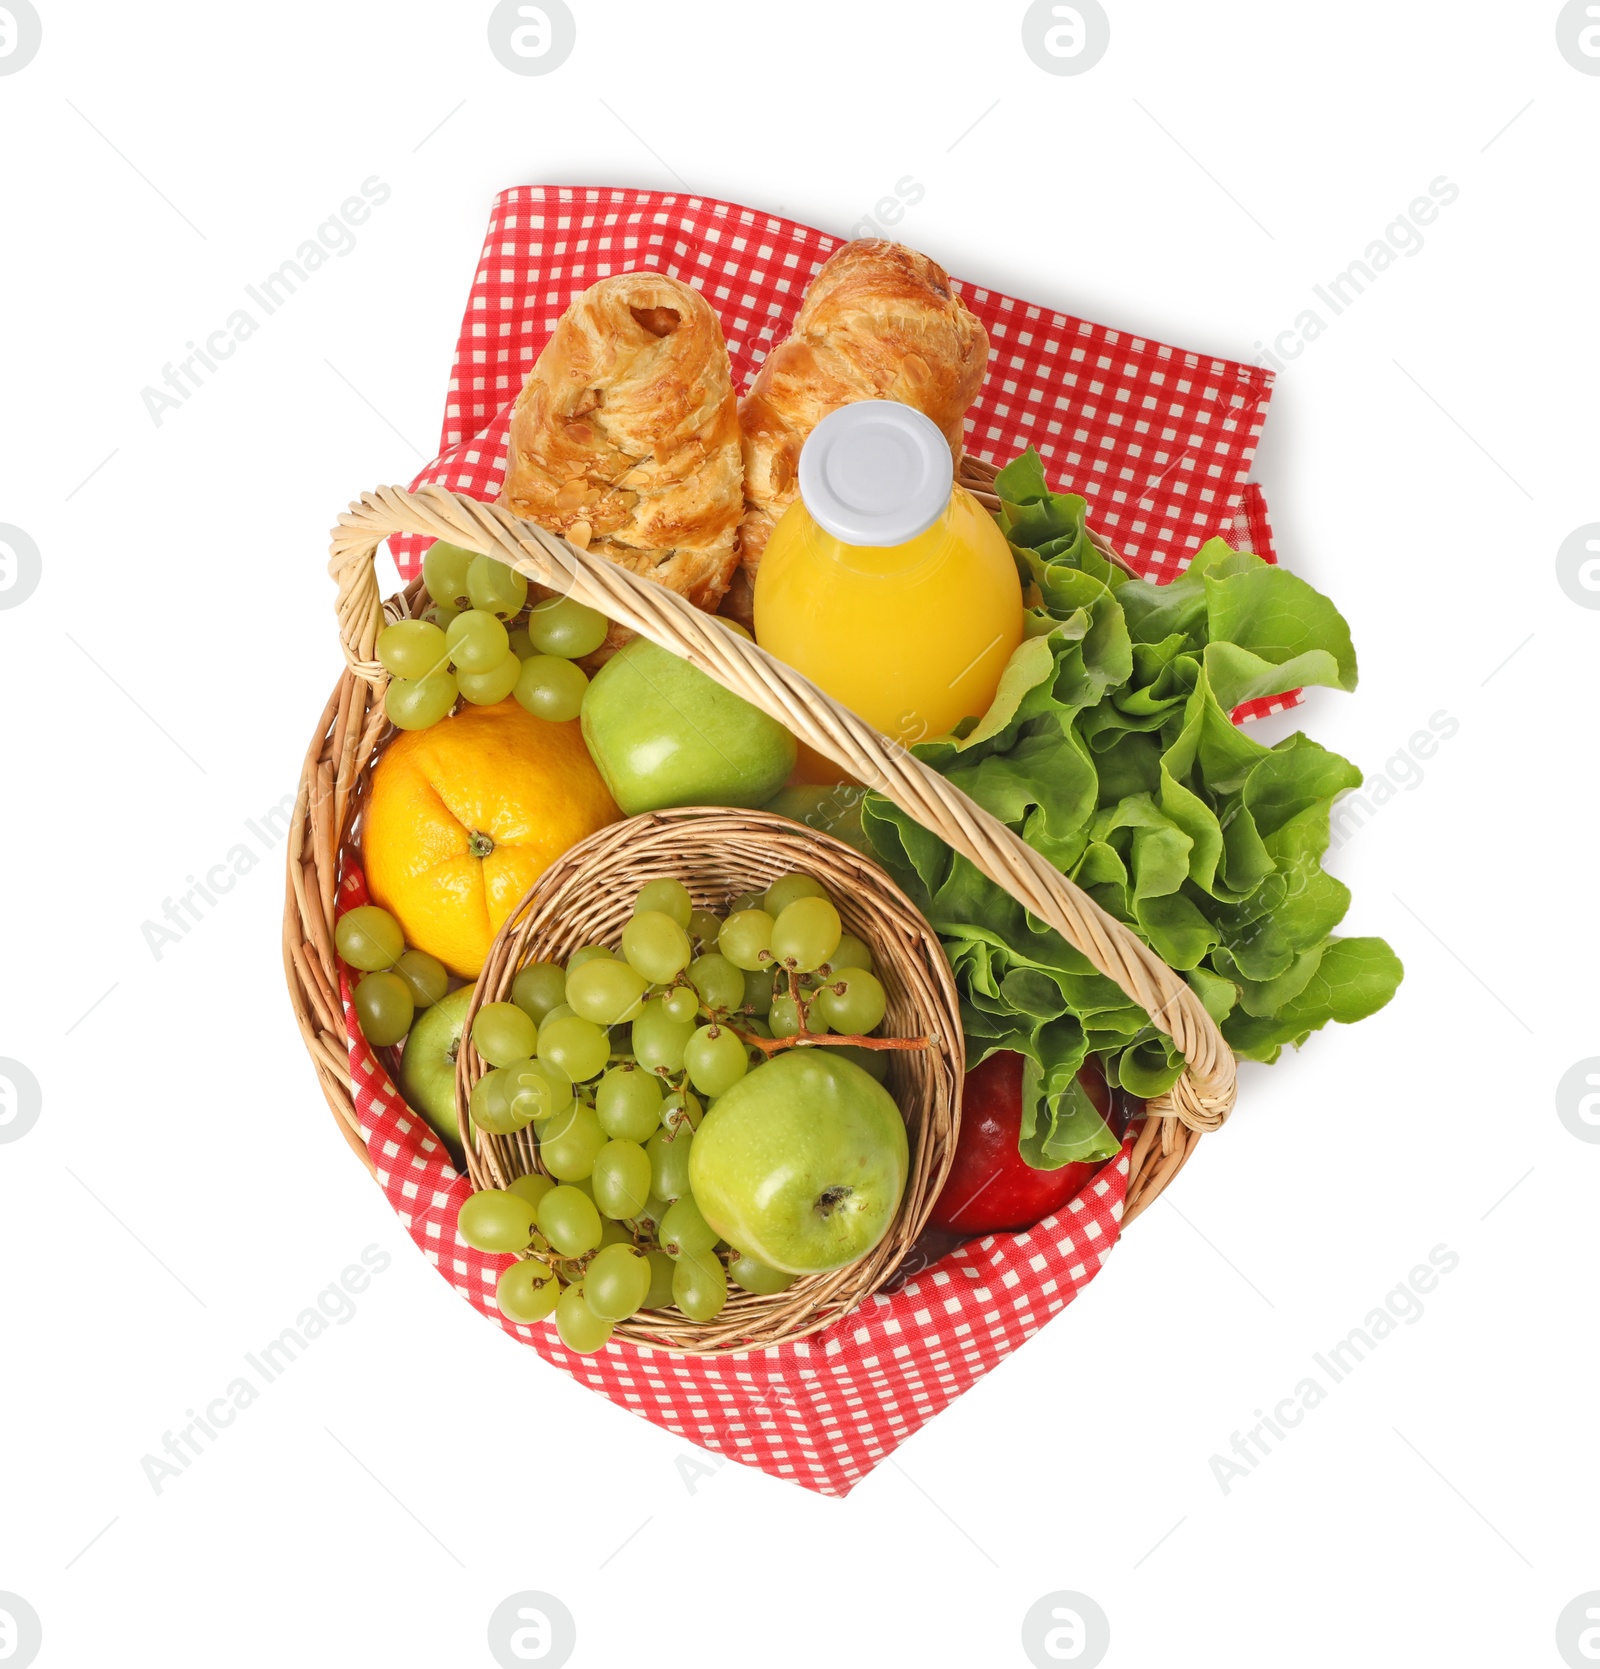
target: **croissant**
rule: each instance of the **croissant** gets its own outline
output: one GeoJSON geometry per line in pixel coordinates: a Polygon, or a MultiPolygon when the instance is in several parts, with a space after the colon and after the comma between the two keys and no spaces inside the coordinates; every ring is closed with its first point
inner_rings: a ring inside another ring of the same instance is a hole
{"type": "MultiPolygon", "coordinates": [[[[514,406],[501,504],[580,545],[660,583],[707,611],[715,611],[737,563],[735,537],[742,506],[742,470],[737,415],[725,342],[716,314],[695,290],[659,272],[635,271],[603,279],[572,301],[540,354],[514,406]]],[[[614,650],[632,634],[614,624],[601,655],[614,650]]]]}
{"type": "Polygon", "coordinates": [[[918,408],[937,423],[950,443],[954,465],[960,462],[964,416],[984,379],[988,356],[987,332],[951,287],[947,273],[932,260],[904,246],[877,238],[845,243],[813,279],[788,338],[771,351],[739,406],[744,470],[744,509],[739,528],[740,592],[723,610],[743,614],[754,573],[776,520],[796,496],[800,448],[818,421],[837,406],[864,399],[894,399],[918,408]]]}

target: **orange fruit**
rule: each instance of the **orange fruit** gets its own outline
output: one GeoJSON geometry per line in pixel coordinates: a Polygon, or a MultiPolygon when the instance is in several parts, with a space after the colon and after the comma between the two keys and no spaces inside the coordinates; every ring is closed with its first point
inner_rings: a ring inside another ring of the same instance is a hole
{"type": "Polygon", "coordinates": [[[373,772],[362,848],[371,898],[396,916],[408,945],[434,955],[461,977],[478,976],[495,933],[536,879],[569,847],[621,816],[590,757],[577,720],[555,724],[531,715],[512,699],[493,706],[471,706],[429,728],[398,734],[373,772]]]}

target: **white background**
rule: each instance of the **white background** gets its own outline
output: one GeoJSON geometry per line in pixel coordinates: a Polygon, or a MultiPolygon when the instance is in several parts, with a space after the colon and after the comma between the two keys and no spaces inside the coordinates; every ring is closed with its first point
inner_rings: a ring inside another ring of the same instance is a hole
{"type": "Polygon", "coordinates": [[[1020,5],[813,0],[804,7],[576,0],[577,50],[554,74],[514,76],[487,50],[487,5],[132,6],[43,0],[44,49],[0,88],[0,508],[43,552],[38,592],[1,616],[0,1049],[39,1077],[44,1115],[0,1160],[0,1581],[43,1617],[43,1663],[487,1665],[486,1619],[516,1589],[552,1591],[578,1619],[577,1664],[1023,1664],[1022,1615],[1053,1589],[1089,1593],[1111,1618],[1110,1666],[1557,1665],[1556,1616],[1600,1580],[1594,1411],[1597,1148],[1557,1120],[1556,1081],[1600,1047],[1595,984],[1593,672],[1600,620],[1556,585],[1557,546],[1600,513],[1595,408],[1596,149],[1600,86],[1558,54],[1551,0],[1454,0],[1336,9],[1254,0],[1111,0],[1111,50],[1084,75],[1050,76],[1023,53],[1020,5]],[[1295,720],[1376,776],[1440,710],[1460,729],[1333,861],[1356,892],[1348,929],[1388,936],[1408,976],[1387,1012],[1244,1078],[1240,1108],[1076,1304],[840,1503],[731,1465],[703,1476],[698,1451],[582,1390],[476,1316],[419,1256],[333,1127],[290,1018],[280,966],[281,844],[157,961],[140,928],[286,794],[338,666],[325,531],[352,494],[410,476],[434,447],[454,340],[493,193],[518,182],[687,185],[843,232],[909,174],[927,189],[895,231],[965,278],[1184,346],[1250,360],[1442,174],[1460,197],[1281,377],[1259,462],[1284,560],[1333,593],[1353,624],[1364,676],[1355,696],[1318,692],[1295,720]],[[359,235],[180,410],[154,425],[139,395],[373,174],[393,190],[359,235]],[[371,1243],[393,1255],[349,1324],[335,1328],[157,1496],[140,1464],[371,1243]],[[1285,1442],[1225,1495],[1209,1464],[1441,1243],[1460,1266],[1285,1442]]]}

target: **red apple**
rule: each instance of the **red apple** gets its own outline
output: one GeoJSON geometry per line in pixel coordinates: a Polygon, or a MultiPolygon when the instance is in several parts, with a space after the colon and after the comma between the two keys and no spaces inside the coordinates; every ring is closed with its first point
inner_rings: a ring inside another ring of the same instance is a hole
{"type": "MultiPolygon", "coordinates": [[[[1023,1056],[1013,1052],[998,1052],[967,1074],[964,1084],[961,1127],[953,1163],[929,1221],[929,1227],[966,1237],[1025,1228],[1063,1208],[1084,1186],[1105,1161],[1072,1162],[1052,1170],[1034,1169],[1018,1151],[1021,1124],[1023,1056]]],[[[1111,1123],[1111,1096],[1101,1073],[1090,1063],[1078,1075],[1099,1114],[1111,1123]]]]}

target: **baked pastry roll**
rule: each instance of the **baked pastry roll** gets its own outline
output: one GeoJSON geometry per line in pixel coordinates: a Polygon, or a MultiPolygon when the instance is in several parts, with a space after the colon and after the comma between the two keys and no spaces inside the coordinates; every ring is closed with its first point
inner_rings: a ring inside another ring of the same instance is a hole
{"type": "MultiPolygon", "coordinates": [[[[727,351],[717,315],[695,290],[659,272],[635,271],[603,279],[572,301],[536,362],[512,412],[503,505],[578,544],[666,586],[707,611],[715,611],[737,562],[735,538],[743,502],[739,433],[727,351]]],[[[613,625],[602,658],[633,634],[613,625]]]]}
{"type": "Polygon", "coordinates": [[[918,408],[937,423],[950,443],[954,466],[960,463],[964,417],[984,378],[988,355],[987,332],[952,289],[948,276],[936,262],[906,247],[880,238],[848,242],[831,257],[812,281],[788,338],[772,349],[739,406],[744,468],[744,508],[738,539],[745,594],[776,520],[797,495],[799,452],[819,419],[843,404],[866,399],[893,399],[918,408]]]}

